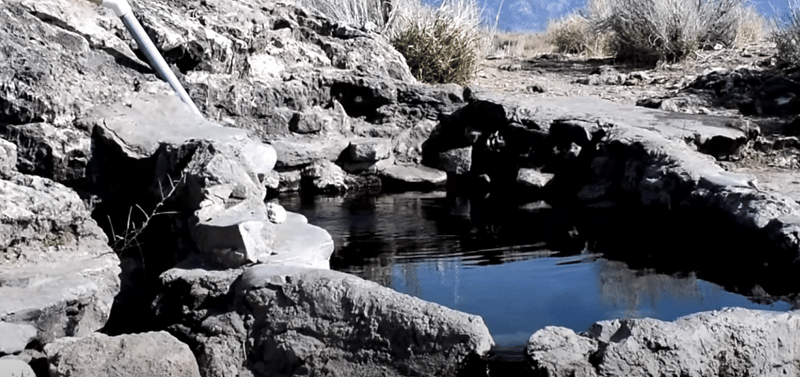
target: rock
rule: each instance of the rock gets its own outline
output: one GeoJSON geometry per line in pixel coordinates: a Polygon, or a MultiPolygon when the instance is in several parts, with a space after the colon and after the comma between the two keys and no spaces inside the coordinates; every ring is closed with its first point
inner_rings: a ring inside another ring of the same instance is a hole
{"type": "Polygon", "coordinates": [[[737,153],[748,141],[756,138],[759,132],[758,127],[748,122],[726,117],[673,113],[634,106],[622,105],[596,98],[564,97],[538,98],[534,101],[510,95],[501,98],[494,94],[475,88],[467,88],[465,97],[472,103],[492,102],[503,111],[496,111],[498,118],[492,122],[502,127],[506,124],[518,123],[529,129],[548,131],[551,124],[558,119],[579,119],[594,123],[624,124],[656,132],[667,139],[691,143],[704,153],[721,158],[737,153]]]}
{"type": "Polygon", "coordinates": [[[0,321],[22,325],[27,324],[37,328],[39,342],[46,343],[63,336],[81,336],[102,328],[108,318],[112,303],[120,287],[118,258],[108,246],[106,237],[94,221],[75,192],[46,178],[16,174],[8,180],[0,180],[0,248],[3,252],[0,258],[0,321]]]}
{"type": "Polygon", "coordinates": [[[86,190],[85,172],[91,153],[91,143],[88,133],[83,130],[64,126],[58,127],[48,123],[31,123],[19,125],[6,125],[7,138],[15,143],[18,147],[18,155],[17,170],[22,173],[42,176],[64,184],[71,187],[76,187],[86,190]]]}
{"type": "Polygon", "coordinates": [[[532,363],[535,372],[554,377],[559,376],[592,377],[597,376],[594,366],[590,363],[590,357],[598,351],[598,344],[596,340],[577,335],[571,330],[562,327],[548,326],[532,335],[528,342],[527,353],[532,363]]]}
{"type": "Polygon", "coordinates": [[[298,169],[296,170],[292,170],[277,172],[279,181],[278,192],[289,192],[300,191],[302,178],[302,169],[298,169]]]}
{"type": "Polygon", "coordinates": [[[384,138],[365,138],[352,140],[347,149],[339,160],[344,170],[350,173],[355,174],[366,172],[371,173],[376,173],[394,164],[395,160],[392,151],[392,140],[384,138]]]}
{"type": "Polygon", "coordinates": [[[522,186],[527,189],[541,190],[549,181],[553,178],[554,174],[548,173],[543,173],[535,169],[521,168],[518,173],[517,182],[522,186]]]}
{"type": "Polygon", "coordinates": [[[308,181],[311,192],[320,193],[343,193],[349,190],[346,180],[346,174],[341,167],[330,161],[318,161],[303,169],[302,174],[303,179],[308,181]]]}
{"type": "Polygon", "coordinates": [[[0,110],[0,123],[15,125],[44,122],[59,127],[67,126],[82,116],[85,110],[100,103],[117,100],[130,91],[134,80],[148,81],[141,72],[146,72],[150,69],[132,52],[125,41],[115,35],[123,35],[124,27],[119,19],[110,13],[100,12],[90,4],[76,4],[69,1],[50,0],[41,2],[19,1],[8,1],[0,5],[4,10],[0,16],[0,40],[4,41],[4,61],[10,62],[0,70],[0,100],[3,104],[0,110]]]}
{"type": "Polygon", "coordinates": [[[3,139],[0,139],[0,178],[4,178],[9,176],[16,167],[17,159],[17,154],[16,145],[3,139]]]}
{"type": "Polygon", "coordinates": [[[249,263],[253,263],[267,258],[271,252],[271,243],[274,237],[274,226],[268,218],[266,205],[260,200],[245,200],[238,204],[220,211],[213,211],[212,217],[199,216],[199,223],[193,228],[193,238],[200,253],[210,260],[214,261],[227,268],[237,267],[249,263]]]}
{"type": "Polygon", "coordinates": [[[349,145],[349,141],[342,136],[322,139],[313,139],[306,137],[286,138],[278,140],[272,143],[277,153],[278,159],[277,167],[285,168],[297,168],[321,160],[332,161],[336,160],[339,156],[349,145]]]}
{"type": "Polygon", "coordinates": [[[447,181],[447,173],[436,169],[420,166],[393,165],[383,169],[380,173],[380,177],[382,181],[382,186],[385,191],[392,191],[413,190],[426,191],[444,187],[447,181]]]}
{"type": "Polygon", "coordinates": [[[351,174],[378,174],[396,164],[396,160],[392,154],[389,158],[376,161],[353,162],[347,161],[340,163],[343,170],[351,174]]]}
{"type": "Polygon", "coordinates": [[[516,179],[516,194],[522,202],[530,202],[541,198],[545,187],[553,178],[555,174],[547,173],[543,173],[537,169],[521,168],[518,172],[516,179]]]}
{"type": "Polygon", "coordinates": [[[263,259],[270,253],[269,249],[271,224],[263,200],[267,192],[263,180],[271,173],[278,157],[272,147],[250,139],[243,130],[219,126],[195,116],[175,97],[145,94],[131,99],[129,106],[112,106],[95,109],[91,119],[95,126],[96,147],[93,174],[98,177],[95,183],[104,199],[122,208],[137,206],[155,211],[143,203],[163,203],[177,214],[175,229],[185,229],[185,233],[175,232],[155,236],[162,243],[171,237],[176,244],[194,244],[201,253],[226,266],[234,266],[263,259]],[[129,165],[130,172],[119,167],[129,165]],[[141,172],[139,177],[130,171],[141,172]],[[191,241],[180,238],[190,236],[191,241]]]}
{"type": "Polygon", "coordinates": [[[216,266],[235,268],[252,262],[289,264],[322,268],[329,268],[329,260],[334,248],[331,236],[321,228],[308,224],[304,217],[288,213],[275,203],[266,205],[262,202],[246,201],[227,209],[208,221],[201,221],[194,229],[197,248],[206,260],[214,262],[216,266]],[[272,207],[272,216],[277,216],[275,208],[281,208],[283,221],[277,222],[270,219],[270,210],[266,207],[272,207]]]}
{"type": "Polygon", "coordinates": [[[283,207],[276,203],[271,202],[266,204],[267,206],[267,212],[268,218],[270,222],[278,224],[286,221],[287,217],[287,212],[283,207]]]}
{"type": "Polygon", "coordinates": [[[63,338],[44,346],[50,366],[50,376],[56,377],[65,376],[144,376],[201,376],[196,361],[189,347],[166,332],[147,333],[123,335],[112,337],[98,333],[79,338],[63,338]]]}
{"type": "Polygon", "coordinates": [[[605,85],[623,85],[628,78],[628,76],[620,73],[612,67],[606,66],[601,66],[594,69],[587,77],[578,79],[575,82],[579,84],[596,86],[605,85]]]}
{"type": "Polygon", "coordinates": [[[348,148],[350,161],[355,162],[375,162],[387,159],[392,156],[392,145],[391,140],[379,138],[369,138],[365,139],[352,140],[348,148]]]}
{"type": "MultiPolygon", "coordinates": [[[[558,372],[549,376],[569,376],[571,367],[577,362],[584,364],[592,363],[597,376],[634,376],[673,375],[706,376],[723,374],[736,376],[751,375],[793,375],[798,373],[795,351],[798,341],[793,335],[800,325],[800,314],[793,312],[786,313],[732,308],[717,311],[696,313],[668,323],[648,318],[605,321],[594,324],[586,336],[573,335],[571,330],[563,329],[557,331],[584,344],[598,344],[597,352],[581,353],[572,357],[546,359],[548,364],[534,363],[558,372]]],[[[560,338],[539,336],[535,334],[528,346],[529,354],[541,360],[549,355],[540,351],[558,349],[562,352],[569,352],[575,349],[575,342],[565,342],[560,338]]]]}
{"type": "Polygon", "coordinates": [[[800,85],[790,78],[785,76],[775,75],[760,68],[744,67],[739,67],[733,70],[718,68],[707,70],[675,94],[660,98],[646,99],[641,100],[636,104],[672,111],[679,111],[694,114],[702,113],[705,109],[717,107],[738,110],[745,115],[782,116],[797,114],[798,103],[796,98],[800,92],[800,85]]]}
{"type": "Polygon", "coordinates": [[[322,228],[308,223],[306,218],[297,214],[287,213],[286,221],[275,225],[274,236],[271,243],[270,255],[264,259],[258,259],[261,263],[330,269],[330,258],[334,251],[334,243],[330,234],[322,228]]]}
{"type": "Polygon", "coordinates": [[[0,355],[16,354],[24,350],[28,344],[30,342],[36,337],[38,330],[29,324],[16,324],[0,321],[0,355]]]}
{"type": "Polygon", "coordinates": [[[35,377],[35,374],[32,368],[26,363],[20,360],[10,359],[0,359],[0,377],[35,377]]]}
{"type": "Polygon", "coordinates": [[[451,174],[458,175],[465,175],[470,172],[472,165],[472,147],[463,147],[465,148],[452,149],[438,154],[437,162],[433,167],[451,174]]]}
{"type": "Polygon", "coordinates": [[[158,303],[160,319],[174,321],[170,328],[180,332],[198,352],[198,364],[205,375],[232,376],[244,374],[286,376],[307,373],[314,375],[454,375],[460,363],[469,356],[484,354],[493,343],[487,329],[480,317],[468,315],[405,295],[354,276],[334,271],[294,267],[257,265],[246,269],[201,273],[196,270],[173,269],[163,275],[165,287],[158,303]],[[249,344],[247,353],[242,350],[243,344],[249,344]]]}
{"type": "Polygon", "coordinates": [[[763,116],[784,116],[800,114],[800,83],[787,77],[781,76],[775,76],[764,81],[755,93],[754,103],[757,114],[763,116]]]}
{"type": "MultiPolygon", "coordinates": [[[[162,2],[135,5],[137,16],[168,63],[175,66],[187,91],[209,121],[241,128],[275,147],[281,168],[298,169],[317,160],[335,161],[353,137],[356,123],[368,125],[364,136],[410,137],[415,124],[439,117],[463,104],[463,88],[456,85],[427,86],[416,83],[402,57],[381,35],[339,25],[292,2],[261,5],[213,1],[203,8],[162,2]]],[[[141,96],[172,92],[128,46],[135,46],[121,22],[106,9],[64,0],[31,1],[15,0],[3,3],[2,25],[17,25],[0,28],[1,39],[9,46],[4,56],[13,63],[0,72],[1,82],[12,83],[0,89],[3,117],[0,133],[22,135],[18,142],[23,171],[33,172],[84,190],[86,162],[91,156],[89,137],[97,123],[96,108],[111,104],[138,106],[141,96]],[[23,139],[36,141],[23,147],[23,139]]],[[[418,145],[401,140],[394,143],[398,160],[420,163],[418,145]]]]}
{"type": "Polygon", "coordinates": [[[418,122],[393,138],[393,153],[399,162],[407,164],[409,163],[422,164],[422,158],[423,144],[430,136],[432,131],[437,123],[431,120],[426,119],[418,122]]]}
{"type": "Polygon", "coordinates": [[[301,112],[297,112],[290,121],[289,126],[289,130],[295,133],[304,134],[316,133],[325,128],[331,128],[330,123],[334,122],[331,116],[327,116],[323,111],[319,110],[314,111],[301,112]]]}

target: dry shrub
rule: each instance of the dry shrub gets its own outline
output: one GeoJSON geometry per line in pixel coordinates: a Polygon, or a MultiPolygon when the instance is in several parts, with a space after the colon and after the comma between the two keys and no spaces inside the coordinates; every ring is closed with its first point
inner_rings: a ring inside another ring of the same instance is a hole
{"type": "Polygon", "coordinates": [[[556,48],[557,52],[573,54],[584,54],[590,56],[600,56],[604,55],[607,49],[608,38],[604,34],[596,33],[588,19],[582,15],[576,14],[571,14],[557,21],[553,21],[549,22],[545,33],[547,41],[556,48]]]}
{"type": "Polygon", "coordinates": [[[593,26],[597,32],[612,32],[610,48],[616,57],[622,60],[651,64],[659,61],[674,62],[684,59],[699,48],[710,47],[720,44],[730,48],[736,40],[744,0],[608,0],[608,16],[594,18],[593,26]]]}
{"type": "Polygon", "coordinates": [[[738,10],[739,14],[738,18],[739,22],[736,34],[736,39],[734,44],[738,47],[742,47],[746,45],[760,41],[764,39],[767,22],[763,15],[754,7],[750,5],[740,7],[738,10]]]}
{"type": "Polygon", "coordinates": [[[496,32],[492,34],[492,41],[486,55],[493,56],[501,56],[515,58],[530,58],[539,55],[553,52],[553,47],[549,42],[545,33],[522,33],[496,32]]]}
{"type": "Polygon", "coordinates": [[[445,83],[450,82],[465,84],[474,76],[478,67],[478,58],[484,47],[484,37],[481,29],[482,15],[474,0],[439,0],[435,8],[424,4],[419,0],[301,0],[302,5],[320,12],[336,22],[349,24],[359,27],[363,27],[370,23],[391,40],[392,44],[405,58],[412,72],[419,81],[431,83],[445,83]]]}
{"type": "Polygon", "coordinates": [[[473,78],[477,71],[480,54],[484,51],[485,38],[481,26],[481,13],[474,0],[443,0],[436,9],[424,6],[412,12],[402,14],[396,19],[397,27],[390,37],[392,44],[404,57],[413,75],[420,81],[428,83],[454,83],[465,85],[473,78]]]}
{"type": "Polygon", "coordinates": [[[401,14],[412,12],[422,7],[420,0],[300,0],[300,4],[323,14],[335,22],[352,25],[358,27],[363,27],[370,23],[377,27],[381,33],[391,33],[397,29],[396,21],[401,14]]]}
{"type": "Polygon", "coordinates": [[[800,65],[800,0],[789,0],[789,8],[786,13],[775,19],[775,30],[771,35],[770,39],[775,42],[778,50],[778,57],[785,62],[800,65]]]}

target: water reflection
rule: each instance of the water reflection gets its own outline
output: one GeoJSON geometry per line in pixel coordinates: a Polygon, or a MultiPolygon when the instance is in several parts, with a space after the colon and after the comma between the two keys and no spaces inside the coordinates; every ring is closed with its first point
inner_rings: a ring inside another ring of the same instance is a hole
{"type": "Polygon", "coordinates": [[[631,269],[624,263],[603,258],[599,253],[583,248],[584,242],[573,235],[574,226],[568,213],[542,205],[535,205],[525,210],[486,206],[477,207],[465,199],[448,197],[443,193],[407,193],[383,196],[321,197],[303,198],[290,195],[279,199],[288,210],[303,213],[313,223],[329,230],[337,247],[331,261],[332,268],[355,274],[402,292],[483,317],[498,344],[506,346],[523,345],[534,331],[548,325],[560,325],[579,331],[586,330],[593,322],[604,319],[647,316],[667,320],[698,311],[719,309],[728,306],[787,310],[791,307],[785,301],[763,306],[690,274],[662,274],[646,269],[631,269]]]}

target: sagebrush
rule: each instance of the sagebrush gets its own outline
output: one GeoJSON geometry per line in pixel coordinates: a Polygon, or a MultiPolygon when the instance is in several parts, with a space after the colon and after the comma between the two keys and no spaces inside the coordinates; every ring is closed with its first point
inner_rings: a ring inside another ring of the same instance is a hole
{"type": "Polygon", "coordinates": [[[797,65],[800,65],[800,0],[789,0],[789,6],[786,13],[775,18],[775,29],[771,36],[771,40],[775,42],[778,50],[778,57],[785,62],[797,65]]]}
{"type": "Polygon", "coordinates": [[[698,49],[707,48],[734,47],[745,13],[745,0],[603,0],[607,9],[604,13],[592,18],[593,27],[597,34],[610,33],[609,49],[618,59],[652,64],[659,61],[672,62],[683,60],[698,49]]]}
{"type": "Polygon", "coordinates": [[[608,42],[608,38],[604,35],[598,35],[593,29],[589,19],[579,14],[571,14],[559,20],[549,22],[545,33],[547,41],[554,46],[558,52],[572,54],[582,54],[590,56],[601,56],[606,54],[608,42]]]}
{"type": "Polygon", "coordinates": [[[498,56],[518,58],[531,58],[543,54],[552,53],[554,49],[550,43],[545,33],[520,33],[498,32],[488,32],[491,38],[491,42],[487,47],[486,56],[498,56]]]}
{"type": "Polygon", "coordinates": [[[485,40],[481,26],[483,21],[480,9],[474,0],[446,0],[438,1],[436,6],[429,6],[418,0],[302,0],[303,4],[324,14],[335,21],[363,27],[369,23],[373,24],[390,40],[392,44],[405,58],[414,76],[420,81],[430,83],[450,83],[467,84],[477,72],[479,58],[484,48],[485,40]]]}

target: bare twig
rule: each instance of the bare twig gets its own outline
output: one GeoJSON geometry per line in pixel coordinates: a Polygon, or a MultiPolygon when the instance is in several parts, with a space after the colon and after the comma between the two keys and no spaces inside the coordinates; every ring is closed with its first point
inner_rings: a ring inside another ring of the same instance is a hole
{"type": "MultiPolygon", "coordinates": [[[[116,234],[110,216],[109,223],[112,235],[111,247],[117,254],[121,254],[127,250],[134,248],[141,250],[141,244],[138,239],[148,227],[152,219],[158,216],[179,214],[175,211],[160,211],[166,201],[176,193],[177,186],[170,177],[170,190],[165,194],[159,181],[159,189],[162,198],[155,206],[150,214],[146,211],[137,203],[129,209],[126,221],[126,230],[120,234],[116,234]],[[135,206],[144,218],[144,220],[138,227],[132,219],[132,213],[135,206]]],[[[181,182],[185,180],[183,174],[177,182],[181,182]]]]}

